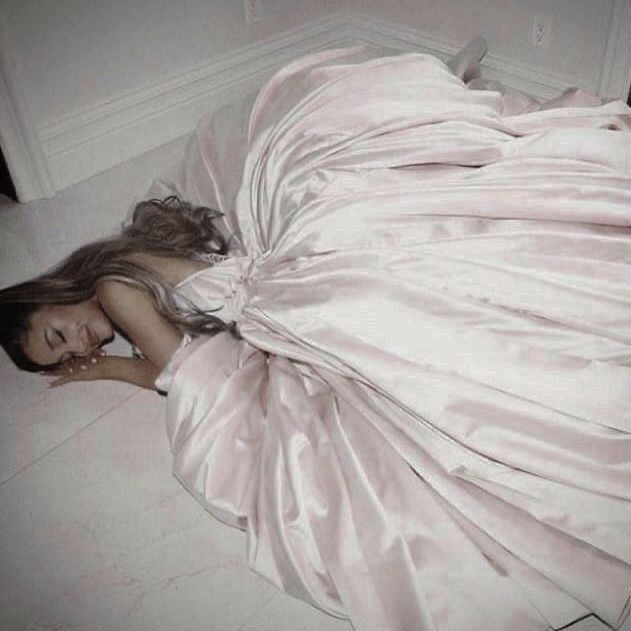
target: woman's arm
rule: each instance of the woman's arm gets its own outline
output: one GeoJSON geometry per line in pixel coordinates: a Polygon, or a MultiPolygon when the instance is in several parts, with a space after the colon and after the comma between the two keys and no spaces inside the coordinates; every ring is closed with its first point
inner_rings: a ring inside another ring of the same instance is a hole
{"type": "Polygon", "coordinates": [[[149,389],[155,389],[154,383],[161,370],[151,362],[145,359],[116,356],[109,356],[102,354],[96,354],[90,357],[76,358],[56,369],[47,373],[59,377],[49,384],[50,388],[58,387],[74,381],[114,380],[121,381],[149,389]]]}

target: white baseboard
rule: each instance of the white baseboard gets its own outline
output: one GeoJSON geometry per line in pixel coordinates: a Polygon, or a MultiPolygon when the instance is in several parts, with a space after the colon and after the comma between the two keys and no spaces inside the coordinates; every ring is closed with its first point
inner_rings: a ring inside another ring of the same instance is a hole
{"type": "Polygon", "coordinates": [[[201,116],[258,89],[273,72],[299,56],[326,48],[346,45],[345,36],[345,14],[336,14],[257,44],[245,47],[175,77],[92,106],[45,125],[38,130],[56,191],[103,171],[192,131],[201,116]]]}
{"type": "MultiPolygon", "coordinates": [[[[455,42],[409,27],[378,19],[355,16],[349,16],[347,23],[347,34],[357,43],[361,42],[404,51],[416,50],[430,53],[442,59],[446,60],[461,49],[466,42],[455,42]]],[[[539,69],[515,62],[506,57],[489,52],[485,57],[482,64],[482,73],[485,78],[497,80],[512,88],[523,91],[536,97],[545,100],[555,97],[566,87],[579,87],[594,92],[595,87],[587,84],[576,78],[552,73],[543,72],[539,69]]]]}
{"type": "MultiPolygon", "coordinates": [[[[259,88],[274,71],[297,57],[320,49],[364,43],[400,50],[420,50],[447,60],[464,42],[449,41],[409,27],[382,20],[345,13],[336,13],[260,43],[246,47],[170,79],[113,98],[47,124],[37,130],[43,159],[56,191],[101,172],[192,131],[200,116],[259,88]]],[[[599,86],[586,85],[576,78],[542,71],[490,52],[483,62],[483,75],[543,99],[551,98],[567,87],[575,86],[596,92],[599,86]]],[[[627,20],[620,30],[613,23],[611,40],[600,86],[602,90],[623,89],[629,71],[620,61],[619,49],[629,38],[630,0],[615,0],[618,14],[627,20]]]]}

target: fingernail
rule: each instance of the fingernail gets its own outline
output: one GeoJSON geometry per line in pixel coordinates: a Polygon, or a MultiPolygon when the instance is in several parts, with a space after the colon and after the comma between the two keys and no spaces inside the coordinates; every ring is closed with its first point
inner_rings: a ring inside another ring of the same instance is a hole
{"type": "Polygon", "coordinates": [[[96,358],[92,358],[91,361],[91,363],[97,363],[97,359],[96,358]]]}
{"type": "Polygon", "coordinates": [[[74,371],[74,369],[72,368],[70,368],[68,369],[69,373],[73,373],[74,371]]]}
{"type": "Polygon", "coordinates": [[[80,369],[84,371],[88,369],[87,368],[85,365],[82,365],[81,364],[80,369]]]}

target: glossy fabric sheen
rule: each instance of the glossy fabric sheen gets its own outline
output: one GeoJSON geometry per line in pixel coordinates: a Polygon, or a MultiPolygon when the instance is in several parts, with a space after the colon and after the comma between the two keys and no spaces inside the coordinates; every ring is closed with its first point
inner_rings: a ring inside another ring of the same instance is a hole
{"type": "MultiPolygon", "coordinates": [[[[628,612],[631,576],[631,115],[621,101],[588,107],[570,93],[561,106],[512,115],[501,92],[470,90],[436,58],[415,53],[383,58],[363,49],[323,52],[299,60],[278,73],[259,94],[251,113],[239,193],[217,183],[229,226],[241,243],[234,256],[190,277],[177,290],[198,305],[238,324],[241,341],[225,334],[185,341],[157,382],[167,393],[167,425],[177,477],[211,513],[248,532],[248,564],[282,589],[334,615],[348,617],[357,631],[522,631],[560,627],[592,611],[615,628],[628,612]]],[[[204,140],[202,128],[200,157],[188,185],[203,191],[204,140]]]]}

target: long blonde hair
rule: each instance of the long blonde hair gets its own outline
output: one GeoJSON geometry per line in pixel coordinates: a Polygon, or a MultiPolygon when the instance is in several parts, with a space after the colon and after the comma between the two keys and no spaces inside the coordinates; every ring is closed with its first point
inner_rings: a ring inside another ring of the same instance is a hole
{"type": "Polygon", "coordinates": [[[208,261],[214,255],[226,255],[230,245],[216,224],[216,220],[222,216],[221,212],[205,207],[196,207],[173,196],[165,199],[143,201],[136,206],[130,224],[124,227],[119,235],[91,243],[79,248],[50,271],[34,279],[0,291],[0,343],[19,368],[32,371],[42,369],[26,357],[22,348],[24,336],[30,325],[30,316],[43,305],[80,303],[94,296],[99,282],[105,279],[117,280],[142,289],[151,296],[159,313],[184,333],[212,335],[226,329],[236,335],[235,323],[226,323],[209,312],[200,310],[190,303],[175,300],[173,290],[156,273],[129,260],[130,255],[141,253],[208,261]]]}

